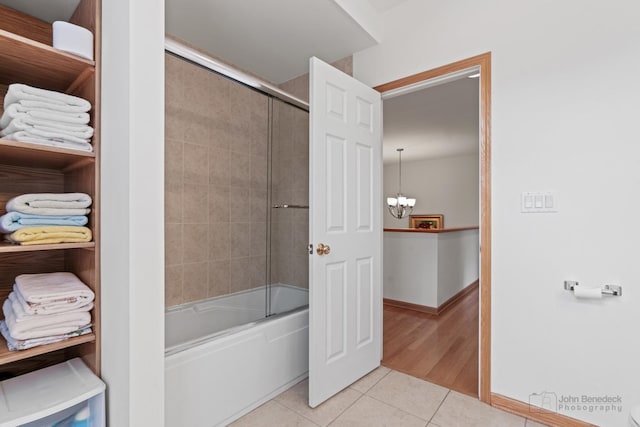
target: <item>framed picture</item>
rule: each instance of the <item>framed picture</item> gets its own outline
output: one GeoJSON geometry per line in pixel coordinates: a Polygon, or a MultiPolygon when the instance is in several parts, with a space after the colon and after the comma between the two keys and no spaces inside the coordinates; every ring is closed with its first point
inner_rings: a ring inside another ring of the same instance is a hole
{"type": "Polygon", "coordinates": [[[409,220],[409,227],[419,229],[440,229],[444,228],[444,216],[441,214],[434,214],[432,215],[410,215],[409,220]]]}

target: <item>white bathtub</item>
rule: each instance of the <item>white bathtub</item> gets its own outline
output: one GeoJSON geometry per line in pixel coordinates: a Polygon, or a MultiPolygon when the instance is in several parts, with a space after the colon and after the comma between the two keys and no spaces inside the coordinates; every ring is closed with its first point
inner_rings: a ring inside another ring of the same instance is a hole
{"type": "Polygon", "coordinates": [[[167,310],[165,322],[165,425],[169,427],[225,425],[245,414],[307,376],[308,368],[308,307],[296,308],[308,303],[308,292],[304,289],[283,285],[272,285],[271,312],[277,314],[265,319],[265,289],[261,288],[231,295],[179,306],[167,310]]]}

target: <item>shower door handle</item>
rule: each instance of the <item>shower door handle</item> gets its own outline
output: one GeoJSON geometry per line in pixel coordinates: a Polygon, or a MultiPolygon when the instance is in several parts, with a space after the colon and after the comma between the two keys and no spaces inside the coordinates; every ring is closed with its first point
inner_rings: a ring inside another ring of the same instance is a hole
{"type": "Polygon", "coordinates": [[[322,243],[319,243],[317,247],[316,251],[318,255],[326,255],[330,253],[330,246],[322,243]]]}

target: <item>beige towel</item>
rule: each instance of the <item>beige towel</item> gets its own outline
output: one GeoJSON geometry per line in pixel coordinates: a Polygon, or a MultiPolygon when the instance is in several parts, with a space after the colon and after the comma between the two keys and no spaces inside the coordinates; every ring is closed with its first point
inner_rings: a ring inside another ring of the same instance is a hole
{"type": "Polygon", "coordinates": [[[6,211],[15,211],[27,214],[44,215],[62,215],[66,216],[73,215],[87,215],[91,210],[87,208],[92,204],[92,199],[88,194],[82,193],[29,193],[17,196],[9,200],[6,205],[6,211]]]}
{"type": "Polygon", "coordinates": [[[90,326],[66,334],[49,336],[41,338],[37,338],[22,340],[15,340],[10,334],[5,321],[0,321],[0,332],[6,341],[7,346],[10,351],[14,351],[23,350],[34,347],[62,341],[66,340],[70,338],[91,333],[92,331],[90,326]]]}
{"type": "Polygon", "coordinates": [[[25,274],[16,277],[14,287],[15,295],[23,307],[26,314],[49,314],[78,309],[92,302],[95,297],[95,293],[71,272],[56,272],[55,273],[25,274]]]}
{"type": "Polygon", "coordinates": [[[91,323],[91,316],[89,312],[61,313],[40,318],[36,316],[31,320],[17,323],[12,308],[11,303],[7,298],[3,305],[3,312],[5,317],[5,321],[10,334],[14,339],[21,340],[36,338],[41,338],[49,336],[66,334],[83,328],[87,326],[91,323]]]}
{"type": "Polygon", "coordinates": [[[36,226],[32,227],[25,227],[5,236],[6,240],[10,242],[22,245],[54,244],[59,243],[77,243],[90,242],[92,238],[92,234],[90,228],[79,226],[36,226]]]}
{"type": "MultiPolygon", "coordinates": [[[[35,316],[44,317],[56,314],[28,314],[25,308],[30,309],[29,303],[26,302],[17,291],[12,291],[8,297],[11,303],[15,317],[15,321],[19,323],[23,321],[27,321],[31,319],[35,316]]],[[[87,312],[94,308],[93,302],[77,307],[73,304],[66,303],[60,306],[60,310],[67,313],[74,312],[87,312]],[[65,308],[68,310],[61,310],[65,308]]]]}

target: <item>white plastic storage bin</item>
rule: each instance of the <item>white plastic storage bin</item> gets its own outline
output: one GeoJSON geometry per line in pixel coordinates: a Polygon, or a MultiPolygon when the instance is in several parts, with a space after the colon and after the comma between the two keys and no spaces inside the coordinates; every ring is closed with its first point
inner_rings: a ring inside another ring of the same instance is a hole
{"type": "Polygon", "coordinates": [[[88,407],[89,415],[85,424],[75,424],[88,427],[105,427],[105,404],[104,395],[105,385],[78,357],[69,361],[0,382],[0,427],[15,427],[19,426],[36,427],[70,427],[75,414],[88,407]]]}

